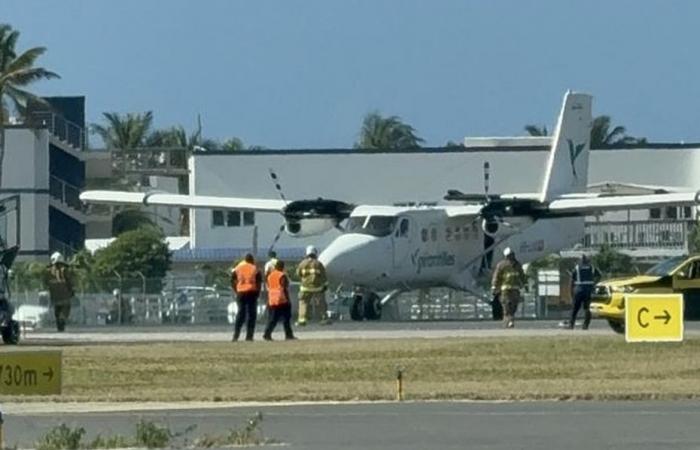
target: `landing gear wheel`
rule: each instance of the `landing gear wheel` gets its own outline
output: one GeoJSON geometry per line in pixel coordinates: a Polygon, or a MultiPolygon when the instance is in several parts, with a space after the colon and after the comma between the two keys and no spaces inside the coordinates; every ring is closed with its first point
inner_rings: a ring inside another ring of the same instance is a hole
{"type": "Polygon", "coordinates": [[[364,303],[364,318],[369,321],[373,321],[381,319],[381,309],[380,298],[374,293],[370,293],[365,296],[364,303]]]}
{"type": "Polygon", "coordinates": [[[612,330],[619,334],[624,334],[625,332],[625,324],[622,322],[612,320],[608,320],[608,323],[612,330]]]}
{"type": "Polygon", "coordinates": [[[363,296],[359,295],[355,295],[352,300],[352,304],[350,308],[350,316],[353,321],[363,321],[363,296]]]}
{"type": "Polygon", "coordinates": [[[18,345],[20,338],[20,327],[17,321],[12,320],[6,327],[2,328],[1,333],[4,344],[11,345],[18,345]]]}

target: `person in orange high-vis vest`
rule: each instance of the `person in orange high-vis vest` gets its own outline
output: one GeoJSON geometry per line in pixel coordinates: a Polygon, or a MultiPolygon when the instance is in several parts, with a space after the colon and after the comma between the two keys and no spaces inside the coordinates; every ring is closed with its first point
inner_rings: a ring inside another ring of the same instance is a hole
{"type": "Polygon", "coordinates": [[[282,319],[284,328],[286,341],[295,339],[291,326],[291,320],[292,314],[290,297],[288,288],[289,284],[288,278],[284,271],[284,261],[277,260],[274,268],[268,275],[266,280],[268,293],[268,322],[263,337],[266,340],[272,340],[272,333],[278,322],[282,319]]]}
{"type": "Polygon", "coordinates": [[[242,326],[246,322],[246,341],[252,341],[255,327],[257,312],[257,301],[260,293],[262,282],[262,276],[256,265],[252,254],[247,253],[242,261],[232,270],[231,279],[231,284],[237,300],[238,310],[234,325],[233,342],[238,341],[242,326]]]}

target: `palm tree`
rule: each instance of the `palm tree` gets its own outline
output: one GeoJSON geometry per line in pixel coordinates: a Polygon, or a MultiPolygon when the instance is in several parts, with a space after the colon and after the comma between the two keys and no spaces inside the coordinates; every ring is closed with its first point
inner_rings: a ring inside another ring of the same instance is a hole
{"type": "Polygon", "coordinates": [[[594,117],[591,132],[591,139],[590,148],[611,148],[620,147],[626,145],[643,143],[647,142],[645,138],[637,138],[626,135],[626,130],[624,126],[617,126],[610,130],[611,126],[611,120],[610,116],[604,115],[594,117]]]}
{"type": "Polygon", "coordinates": [[[376,150],[385,149],[392,150],[418,148],[425,141],[416,135],[416,130],[411,126],[405,123],[397,116],[382,117],[380,113],[375,111],[366,115],[363,122],[359,141],[355,143],[355,148],[359,149],[376,150]]]}
{"type": "Polygon", "coordinates": [[[146,140],[149,135],[153,119],[153,115],[150,110],[142,114],[138,113],[128,113],[123,115],[113,112],[108,112],[102,113],[107,125],[91,124],[91,131],[101,137],[107,147],[113,149],[118,149],[122,151],[128,151],[136,148],[145,146],[146,140]]]}
{"type": "Polygon", "coordinates": [[[1,178],[4,155],[4,124],[9,118],[10,111],[8,107],[10,105],[19,113],[23,113],[29,100],[44,104],[43,99],[26,90],[27,86],[37,81],[57,78],[61,78],[57,74],[40,67],[34,67],[37,59],[46,52],[46,47],[36,47],[28,49],[18,56],[15,47],[20,33],[7,24],[0,24],[0,186],[2,185],[1,178]]]}
{"type": "Polygon", "coordinates": [[[541,126],[529,124],[524,127],[525,131],[531,136],[547,136],[549,135],[547,127],[545,125],[541,126]]]}

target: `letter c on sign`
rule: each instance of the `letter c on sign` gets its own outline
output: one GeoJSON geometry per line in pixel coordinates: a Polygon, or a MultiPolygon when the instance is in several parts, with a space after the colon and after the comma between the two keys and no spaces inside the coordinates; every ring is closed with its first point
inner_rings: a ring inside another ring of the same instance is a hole
{"type": "Polygon", "coordinates": [[[642,313],[649,313],[649,309],[645,307],[641,307],[643,308],[640,308],[637,315],[637,319],[639,324],[642,328],[646,328],[650,325],[649,324],[648,322],[643,322],[642,319],[642,313]]]}

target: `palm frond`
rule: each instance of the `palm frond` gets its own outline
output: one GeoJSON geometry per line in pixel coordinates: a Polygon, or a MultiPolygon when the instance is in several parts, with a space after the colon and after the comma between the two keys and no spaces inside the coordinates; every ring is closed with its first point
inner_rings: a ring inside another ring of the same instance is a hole
{"type": "Polygon", "coordinates": [[[35,47],[25,51],[21,55],[17,56],[6,66],[5,71],[8,72],[13,72],[18,71],[24,69],[31,68],[35,63],[38,58],[46,52],[46,47],[35,47]]]}
{"type": "Polygon", "coordinates": [[[7,72],[0,76],[0,84],[9,83],[19,86],[25,86],[37,81],[48,79],[60,78],[60,75],[42,68],[28,68],[26,69],[22,69],[11,72],[7,72]]]}

